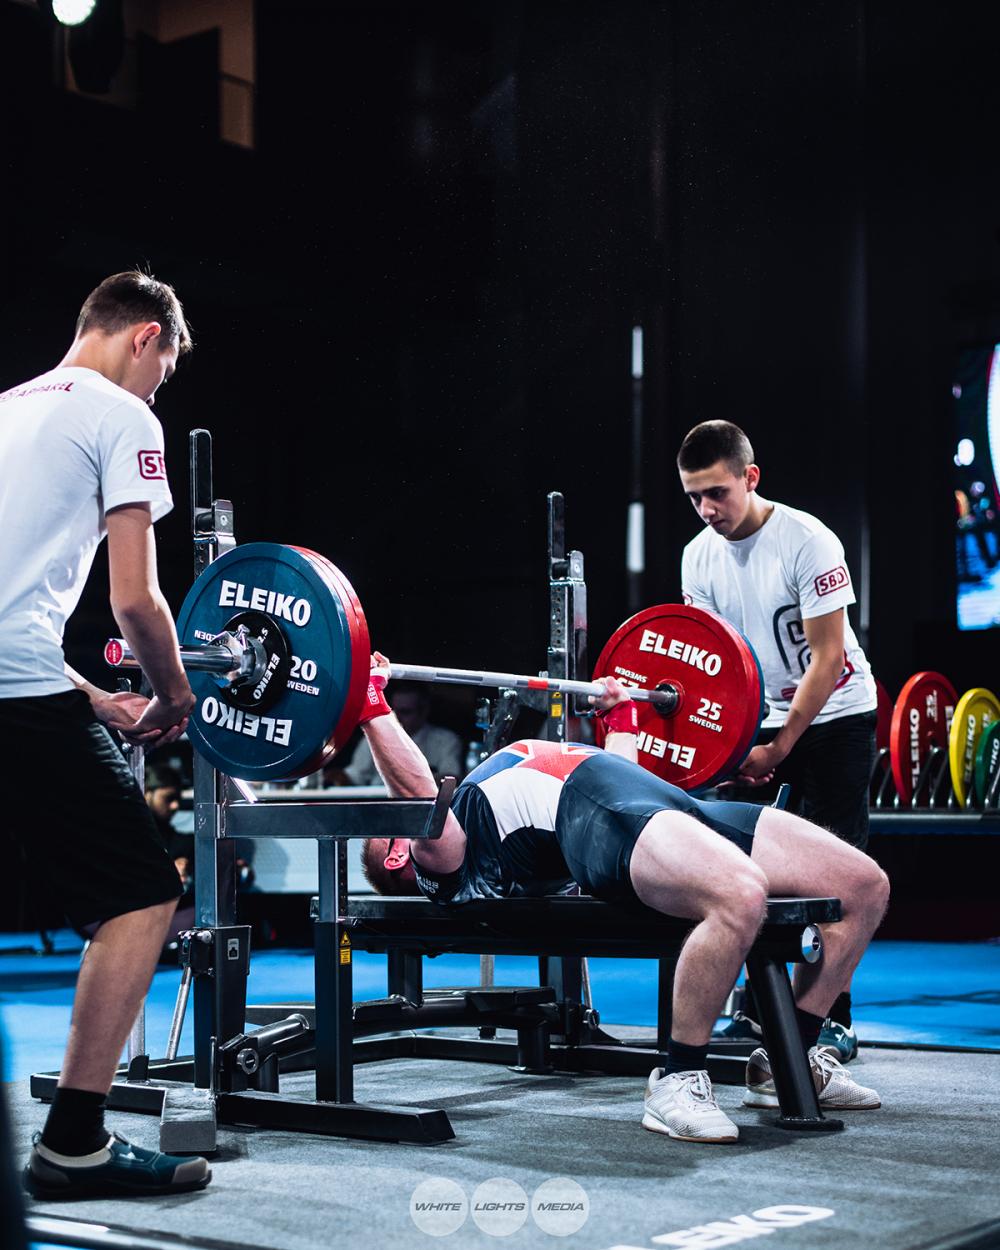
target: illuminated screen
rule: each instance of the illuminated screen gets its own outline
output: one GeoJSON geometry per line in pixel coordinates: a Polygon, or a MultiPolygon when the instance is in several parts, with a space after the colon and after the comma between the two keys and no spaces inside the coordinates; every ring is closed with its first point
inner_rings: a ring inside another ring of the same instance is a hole
{"type": "Polygon", "coordinates": [[[977,630],[1000,627],[1000,494],[996,477],[1000,466],[1000,344],[987,348],[969,349],[961,353],[953,391],[956,415],[956,443],[953,455],[955,493],[957,598],[957,617],[960,630],[977,630]]]}

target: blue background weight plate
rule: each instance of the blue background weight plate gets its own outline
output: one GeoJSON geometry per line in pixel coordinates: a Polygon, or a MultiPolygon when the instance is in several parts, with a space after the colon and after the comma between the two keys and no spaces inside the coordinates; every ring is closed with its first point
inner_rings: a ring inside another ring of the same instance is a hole
{"type": "Polygon", "coordinates": [[[230,707],[212,674],[191,671],[189,678],[197,700],[187,731],[194,747],[222,773],[247,780],[274,781],[295,777],[323,749],[347,702],[352,670],[352,625],[342,603],[309,560],[290,547],[272,543],[253,543],[236,547],[211,564],[191,588],[178,615],[178,632],[181,645],[198,645],[222,630],[226,622],[239,612],[254,608],[276,619],[287,637],[291,653],[302,661],[309,679],[294,667],[288,690],[256,723],[247,714],[230,707]],[[318,690],[317,695],[295,687],[295,683],[318,690]],[[306,662],[317,665],[314,677],[306,662]],[[270,593],[290,598],[274,601],[270,593]]]}

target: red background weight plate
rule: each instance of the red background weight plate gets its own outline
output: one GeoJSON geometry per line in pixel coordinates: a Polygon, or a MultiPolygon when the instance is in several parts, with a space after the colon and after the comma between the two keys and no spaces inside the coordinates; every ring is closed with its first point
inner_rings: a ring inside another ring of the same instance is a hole
{"type": "MultiPolygon", "coordinates": [[[[650,607],[630,618],[612,635],[595,664],[594,677],[615,676],[625,684],[653,688],[666,681],[683,691],[680,707],[665,717],[648,702],[637,703],[640,740],[639,761],[649,771],[686,790],[705,788],[732,774],[745,757],[755,739],[762,716],[763,696],[759,667],[748,643],[732,625],[713,613],[679,603],[650,607]],[[709,657],[718,656],[718,672],[708,671],[716,665],[709,657]]],[[[598,741],[603,743],[603,730],[598,720],[598,741]]]]}
{"type": "Polygon", "coordinates": [[[345,745],[356,728],[367,689],[370,673],[370,642],[366,620],[358,598],[346,576],[325,557],[314,551],[301,547],[293,548],[306,558],[342,603],[348,622],[351,640],[351,673],[347,698],[340,716],[324,746],[298,771],[297,776],[306,776],[323,767],[345,745]]]}
{"type": "Polygon", "coordinates": [[[914,675],[905,683],[894,705],[890,734],[890,759],[895,786],[901,802],[906,804],[911,801],[916,780],[921,766],[933,746],[948,748],[950,722],[957,700],[957,692],[949,680],[938,672],[924,671],[914,675]]]}

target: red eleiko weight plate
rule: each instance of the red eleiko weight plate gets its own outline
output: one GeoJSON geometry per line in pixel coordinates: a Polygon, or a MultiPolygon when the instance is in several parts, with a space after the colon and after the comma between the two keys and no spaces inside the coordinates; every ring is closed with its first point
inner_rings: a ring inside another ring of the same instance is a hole
{"type": "Polygon", "coordinates": [[[901,803],[910,803],[923,764],[933,746],[948,749],[950,726],[958,694],[948,679],[935,671],[924,671],[914,675],[905,683],[894,705],[890,731],[890,758],[894,781],[901,803]]]}
{"type": "Polygon", "coordinates": [[[359,600],[351,584],[344,574],[324,556],[310,549],[293,548],[306,558],[339,599],[347,617],[351,641],[350,667],[351,671],[348,693],[343,709],[325,744],[305,765],[299,775],[304,776],[321,768],[345,745],[356,727],[367,690],[370,673],[370,641],[365,616],[359,600]]]}
{"type": "MultiPolygon", "coordinates": [[[[714,613],[683,604],[667,604],[644,609],[621,625],[602,650],[594,669],[594,677],[614,676],[624,684],[653,689],[667,682],[681,693],[677,709],[666,717],[648,702],[638,702],[639,762],[651,772],[686,790],[705,789],[733,773],[747,754],[757,734],[763,713],[763,692],[759,666],[748,642],[732,625],[714,613]]],[[[603,743],[603,731],[598,720],[598,739],[603,743]]]]}

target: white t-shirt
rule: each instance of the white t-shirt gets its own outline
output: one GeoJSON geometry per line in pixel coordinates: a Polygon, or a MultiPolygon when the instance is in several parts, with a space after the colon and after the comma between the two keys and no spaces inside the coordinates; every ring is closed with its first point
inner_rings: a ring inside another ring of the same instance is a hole
{"type": "Polygon", "coordinates": [[[65,623],[77,606],[98,545],[106,533],[106,512],[123,504],[149,502],[154,522],[173,507],[164,465],[163,430],[146,404],[93,370],[80,367],[61,367],[0,394],[0,698],[41,696],[73,689],[64,671],[62,644],[65,623]]]}
{"type": "Polygon", "coordinates": [[[846,606],[856,601],[842,545],[833,532],[811,515],[775,502],[771,515],[760,529],[745,539],[731,541],[707,527],[685,547],[682,560],[682,584],[685,602],[714,611],[739,629],[753,645],[764,675],[765,698],[771,709],[763,724],[766,728],[781,727],[811,657],[802,622],[840,609],[844,610],[844,668],[839,682],[815,720],[815,724],[877,708],[876,690],[870,667],[847,618],[846,606]]]}

